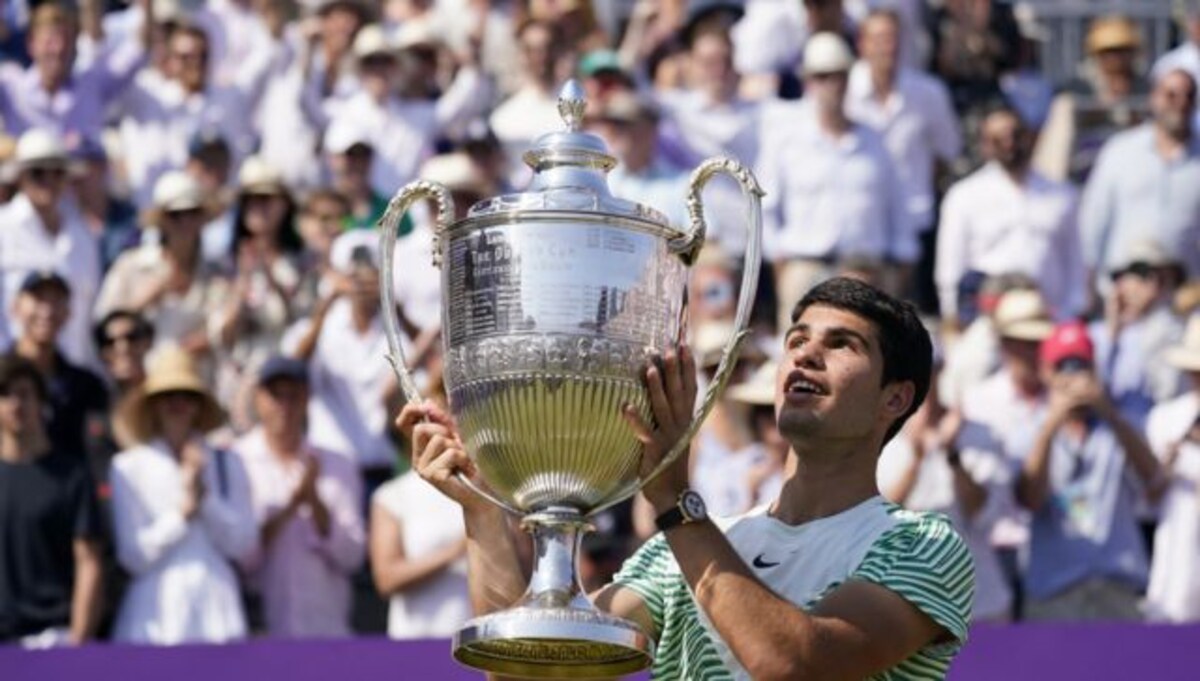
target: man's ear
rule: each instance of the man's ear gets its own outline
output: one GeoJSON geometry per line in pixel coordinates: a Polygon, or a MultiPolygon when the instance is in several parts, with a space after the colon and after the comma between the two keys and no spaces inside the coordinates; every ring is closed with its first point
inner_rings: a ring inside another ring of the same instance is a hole
{"type": "Polygon", "coordinates": [[[914,406],[915,396],[915,384],[911,381],[897,381],[884,387],[884,399],[883,403],[886,414],[892,422],[900,418],[914,406]]]}

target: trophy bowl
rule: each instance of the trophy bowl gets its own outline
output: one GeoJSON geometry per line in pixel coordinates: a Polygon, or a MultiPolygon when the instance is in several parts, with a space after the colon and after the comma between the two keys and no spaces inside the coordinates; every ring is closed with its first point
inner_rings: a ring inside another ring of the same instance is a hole
{"type": "Polygon", "coordinates": [[[421,400],[403,359],[394,301],[392,258],[399,220],[414,202],[431,198],[437,206],[433,257],[442,274],[444,377],[452,415],[484,486],[459,478],[479,494],[517,516],[534,541],[534,566],[527,593],[514,607],[470,620],[455,636],[453,654],[461,663],[489,672],[539,678],[603,678],[635,672],[651,664],[654,645],[637,624],[598,611],[581,591],[575,568],[581,538],[590,527],[588,516],[630,497],[684,451],[730,374],[748,322],[760,261],[760,190],[751,173],[735,161],[711,158],[694,171],[687,198],[691,231],[679,231],[656,209],[611,196],[604,175],[616,165],[599,138],[579,130],[585,103],[579,85],[568,81],[558,102],[566,130],[545,134],[524,157],[535,173],[528,191],[481,201],[456,222],[450,194],[438,184],[416,181],[399,191],[381,220],[382,296],[391,362],[408,400],[421,400]],[[746,195],[749,238],[734,332],[686,434],[654,473],[640,477],[641,446],[622,414],[623,405],[633,405],[648,422],[652,417],[643,372],[649,360],[679,345],[686,331],[688,267],[705,241],[701,189],[720,172],[732,175],[746,195]]]}

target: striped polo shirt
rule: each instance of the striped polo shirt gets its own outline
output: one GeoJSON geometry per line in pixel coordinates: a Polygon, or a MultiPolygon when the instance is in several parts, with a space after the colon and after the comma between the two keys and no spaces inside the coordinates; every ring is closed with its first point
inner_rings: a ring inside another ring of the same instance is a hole
{"type": "MultiPolygon", "coordinates": [[[[767,515],[767,505],[735,518],[717,521],[732,545],[758,578],[775,593],[808,610],[845,581],[857,579],[879,584],[904,598],[952,634],[952,640],[926,646],[896,666],[871,678],[878,681],[942,680],[954,655],[965,641],[974,592],[974,568],[965,542],[941,514],[910,512],[876,496],[838,514],[791,527],[767,515]]],[[[699,680],[751,679],[697,604],[662,534],[653,537],[626,562],[614,581],[640,595],[653,619],[658,636],[653,678],[699,680]]]]}

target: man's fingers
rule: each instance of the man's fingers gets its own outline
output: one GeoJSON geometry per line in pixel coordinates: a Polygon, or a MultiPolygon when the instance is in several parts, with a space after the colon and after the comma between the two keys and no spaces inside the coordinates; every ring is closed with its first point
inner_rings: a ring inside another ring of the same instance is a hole
{"type": "MultiPolygon", "coordinates": [[[[684,394],[692,396],[694,402],[694,397],[698,390],[696,361],[693,353],[688,345],[684,344],[680,347],[681,367],[681,375],[684,394]]],[[[690,411],[691,403],[688,406],[690,411]]]]}
{"type": "Polygon", "coordinates": [[[656,366],[650,366],[645,373],[652,413],[660,429],[671,429],[675,428],[674,415],[670,403],[666,395],[663,376],[663,372],[656,366]]]}
{"type": "Polygon", "coordinates": [[[683,398],[683,381],[681,373],[682,365],[681,359],[677,351],[670,351],[665,355],[664,368],[665,386],[666,392],[670,399],[670,404],[672,408],[672,418],[678,422],[679,403],[683,398]]]}
{"type": "Polygon", "coordinates": [[[653,430],[645,421],[638,412],[635,406],[626,404],[622,410],[622,414],[634,433],[635,438],[644,444],[650,444],[653,440],[653,430]]]}
{"type": "Polygon", "coordinates": [[[447,427],[439,424],[427,422],[422,422],[415,427],[412,433],[412,450],[415,452],[423,452],[428,446],[431,439],[436,436],[444,436],[449,437],[453,434],[447,427]]]}

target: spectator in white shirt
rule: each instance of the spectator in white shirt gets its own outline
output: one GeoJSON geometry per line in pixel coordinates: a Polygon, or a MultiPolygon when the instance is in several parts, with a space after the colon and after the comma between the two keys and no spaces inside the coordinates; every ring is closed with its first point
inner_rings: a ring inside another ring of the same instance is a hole
{"type": "Polygon", "coordinates": [[[110,476],[118,559],[132,575],[113,631],[115,641],[157,644],[231,641],[245,637],[247,629],[235,565],[252,559],[258,543],[247,475],[238,456],[209,445],[205,435],[222,424],[223,412],[207,391],[189,353],[178,348],[161,348],[152,359],[144,386],[125,398],[117,411],[115,428],[139,443],[115,456],[110,476]]]}
{"type": "Polygon", "coordinates": [[[1154,455],[1161,461],[1167,476],[1167,488],[1161,504],[1161,514],[1155,537],[1149,584],[1145,601],[1146,616],[1150,621],[1183,623],[1200,621],[1200,528],[1200,317],[1192,317],[1182,342],[1165,353],[1167,362],[1187,375],[1191,390],[1177,398],[1160,403],[1150,414],[1147,422],[1146,435],[1154,455]]]}
{"type": "Polygon", "coordinates": [[[1128,249],[1137,241],[1148,237],[1156,240],[1166,251],[1179,254],[1190,276],[1200,275],[1200,173],[1200,142],[1193,120],[1197,99],[1197,82],[1184,70],[1170,70],[1157,77],[1150,98],[1151,120],[1133,129],[1116,134],[1105,144],[1094,165],[1084,192],[1080,213],[1080,229],[1083,241],[1084,259],[1094,276],[1094,285],[1102,291],[1108,287],[1102,275],[1128,258],[1128,249]]]}
{"type": "Polygon", "coordinates": [[[314,447],[307,437],[308,369],[302,361],[275,355],[260,366],[253,398],[259,425],[232,445],[246,466],[259,533],[259,551],[248,574],[252,587],[262,595],[266,627],[269,635],[287,637],[328,637],[350,635],[351,577],[363,562],[365,541],[360,508],[361,487],[357,467],[348,455],[314,447]]]}
{"type": "Polygon", "coordinates": [[[900,61],[901,16],[893,9],[875,9],[860,25],[858,43],[861,58],[851,71],[847,99],[847,111],[852,119],[877,131],[882,135],[904,189],[905,199],[913,227],[922,233],[927,233],[934,222],[935,191],[934,184],[937,162],[950,163],[962,152],[962,139],[958,120],[947,89],[940,81],[918,70],[903,66],[900,61]]]}
{"type": "Polygon", "coordinates": [[[1017,272],[1029,275],[1037,282],[1056,319],[1068,319],[1083,313],[1087,305],[1085,290],[1086,275],[1082,259],[1076,215],[1076,192],[1068,185],[1047,179],[1029,167],[1034,136],[1015,111],[1002,106],[986,114],[981,129],[981,145],[987,164],[951,187],[943,203],[939,229],[935,276],[943,319],[955,319],[959,283],[964,275],[974,270],[989,275],[1017,272]]]}
{"type": "Polygon", "coordinates": [[[524,186],[531,173],[521,161],[521,157],[539,135],[562,128],[562,121],[557,109],[558,63],[564,48],[560,32],[554,24],[532,19],[517,29],[517,39],[520,51],[522,80],[520,87],[491,113],[489,123],[493,131],[509,153],[513,186],[524,186]]]}
{"type": "Polygon", "coordinates": [[[805,98],[798,103],[778,105],[776,109],[763,111],[764,129],[772,135],[762,137],[758,166],[759,178],[767,195],[763,198],[764,256],[774,264],[780,328],[788,327],[791,307],[810,287],[834,275],[840,262],[850,259],[895,265],[892,290],[900,290],[910,265],[919,258],[919,246],[904,203],[903,190],[880,135],[848,119],[843,102],[853,57],[844,40],[831,32],[812,36],[805,49],[805,98]]]}
{"type": "Polygon", "coordinates": [[[182,22],[174,26],[167,38],[165,70],[162,74],[144,72],[131,87],[124,101],[120,131],[126,172],[137,203],[142,207],[150,204],[154,184],[164,172],[183,167],[187,160],[190,141],[202,134],[218,134],[229,144],[236,168],[249,153],[255,142],[245,94],[235,88],[209,83],[210,40],[204,30],[196,25],[182,22]]]}
{"type": "MultiPolygon", "coordinates": [[[[330,125],[324,134],[323,145],[324,155],[330,178],[329,185],[347,200],[350,209],[346,227],[353,229],[373,228],[386,210],[388,198],[375,190],[371,183],[376,155],[370,132],[351,117],[343,117],[330,125]]],[[[405,232],[405,224],[411,225],[406,217],[400,233],[405,232]]]]}
{"type": "Polygon", "coordinates": [[[18,194],[0,209],[0,303],[4,315],[0,316],[0,339],[6,344],[21,333],[8,313],[22,282],[30,272],[40,270],[58,271],[71,282],[70,316],[60,338],[61,349],[74,364],[95,365],[96,357],[91,336],[91,309],[100,285],[101,261],[97,239],[87,228],[74,204],[67,197],[68,156],[61,139],[54,132],[35,128],[21,136],[16,148],[15,161],[18,171],[18,194]]]}

